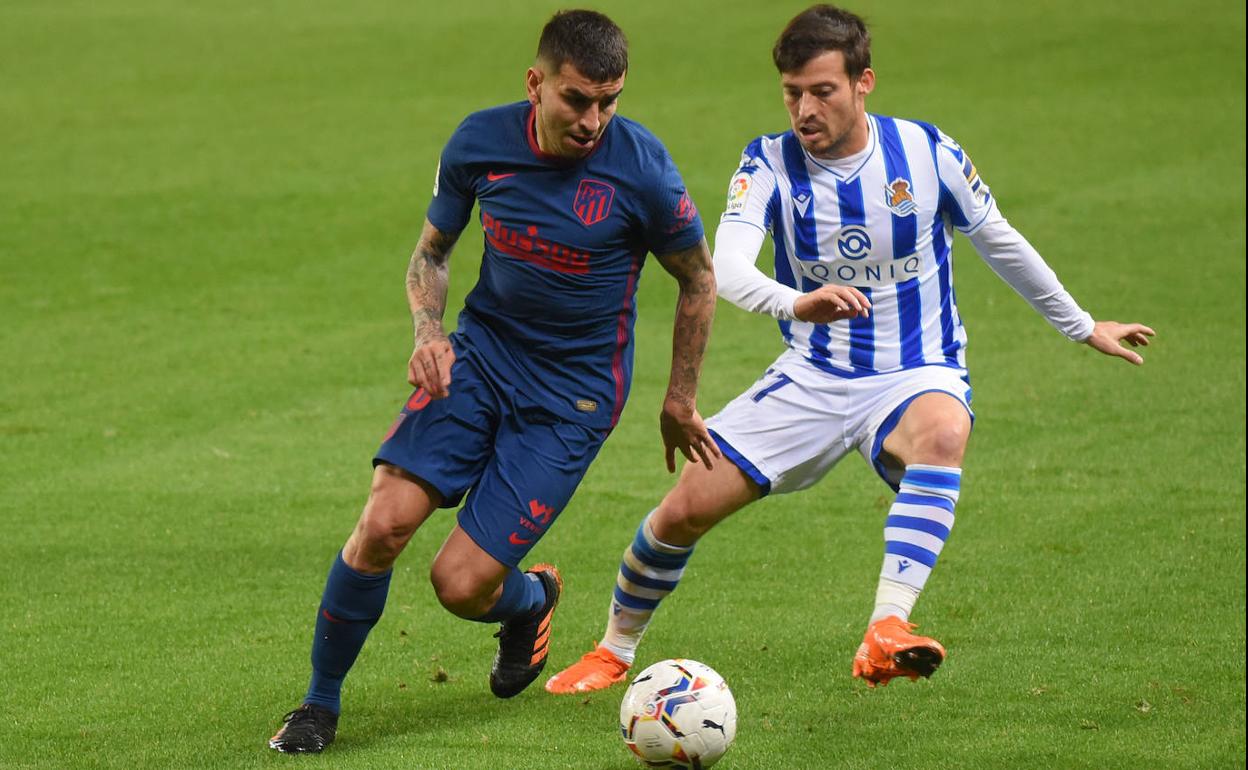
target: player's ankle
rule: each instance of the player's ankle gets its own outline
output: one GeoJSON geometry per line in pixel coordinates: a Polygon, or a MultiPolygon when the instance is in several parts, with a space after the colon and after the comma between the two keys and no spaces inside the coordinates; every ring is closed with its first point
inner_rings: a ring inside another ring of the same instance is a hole
{"type": "Polygon", "coordinates": [[[604,641],[599,643],[598,647],[608,652],[625,664],[631,666],[635,660],[636,654],[636,645],[622,645],[617,642],[612,642],[604,641]]]}

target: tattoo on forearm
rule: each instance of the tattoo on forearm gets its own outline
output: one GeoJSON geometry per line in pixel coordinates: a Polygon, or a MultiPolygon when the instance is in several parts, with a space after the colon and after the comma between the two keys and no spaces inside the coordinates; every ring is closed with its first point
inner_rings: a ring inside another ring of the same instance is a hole
{"type": "Polygon", "coordinates": [[[672,368],[669,382],[668,397],[688,406],[694,405],[701,364],[709,337],[715,309],[716,286],[709,253],[704,241],[691,249],[660,257],[662,264],[679,282],[680,290],[674,327],[672,368]]]}
{"type": "Polygon", "coordinates": [[[449,279],[448,259],[459,234],[444,234],[427,222],[409,263],[406,280],[407,293],[413,320],[415,338],[418,345],[445,334],[442,325],[449,279]]]}

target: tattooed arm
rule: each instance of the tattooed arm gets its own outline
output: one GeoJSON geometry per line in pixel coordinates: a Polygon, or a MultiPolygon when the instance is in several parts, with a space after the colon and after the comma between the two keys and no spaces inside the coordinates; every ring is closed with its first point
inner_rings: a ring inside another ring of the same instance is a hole
{"type": "Polygon", "coordinates": [[[708,469],[712,467],[713,459],[721,455],[696,409],[696,392],[701,365],[712,325],[716,299],[716,285],[709,251],[704,238],[694,246],[685,250],[657,256],[660,263],[678,281],[679,291],[673,337],[673,355],[669,384],[660,419],[668,470],[675,472],[675,450],[679,449],[690,462],[703,462],[708,469]]]}
{"type": "Polygon", "coordinates": [[[434,399],[446,397],[451,380],[451,369],[455,356],[443,327],[443,322],[448,286],[448,260],[459,233],[442,233],[426,219],[418,244],[411,257],[406,278],[406,289],[414,327],[414,351],[408,363],[408,381],[415,387],[422,388],[434,399]]]}

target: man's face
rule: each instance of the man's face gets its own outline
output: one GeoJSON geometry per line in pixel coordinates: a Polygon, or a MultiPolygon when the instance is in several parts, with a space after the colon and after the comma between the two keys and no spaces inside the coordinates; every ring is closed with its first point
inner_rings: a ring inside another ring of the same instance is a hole
{"type": "Polygon", "coordinates": [[[865,97],[874,89],[875,73],[868,67],[857,80],[851,80],[846,71],[842,51],[828,51],[810,59],[801,69],[781,74],[781,84],[792,127],[801,144],[811,155],[828,158],[843,157],[861,149],[866,143],[865,97]]]}
{"type": "Polygon", "coordinates": [[[596,82],[585,77],[569,62],[563,63],[557,72],[552,72],[540,62],[536,66],[529,69],[526,78],[528,98],[535,108],[537,137],[542,150],[550,154],[571,158],[585,157],[594,149],[616,111],[618,97],[623,87],[625,76],[606,82],[596,82]]]}

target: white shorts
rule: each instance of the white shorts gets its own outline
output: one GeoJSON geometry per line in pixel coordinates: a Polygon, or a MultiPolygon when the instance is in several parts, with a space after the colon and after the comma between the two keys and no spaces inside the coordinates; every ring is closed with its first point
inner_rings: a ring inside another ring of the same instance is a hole
{"type": "Polygon", "coordinates": [[[791,349],[782,354],[757,383],[706,421],[723,453],[762,488],[763,494],[795,492],[815,484],[850,450],[856,448],[887,484],[896,489],[905,469],[885,467],[879,458],[884,439],[892,432],[909,402],[925,392],[945,392],[963,404],[972,418],[970,387],[963,371],[945,366],[925,366],[900,372],[845,379],[819,370],[791,349]]]}

